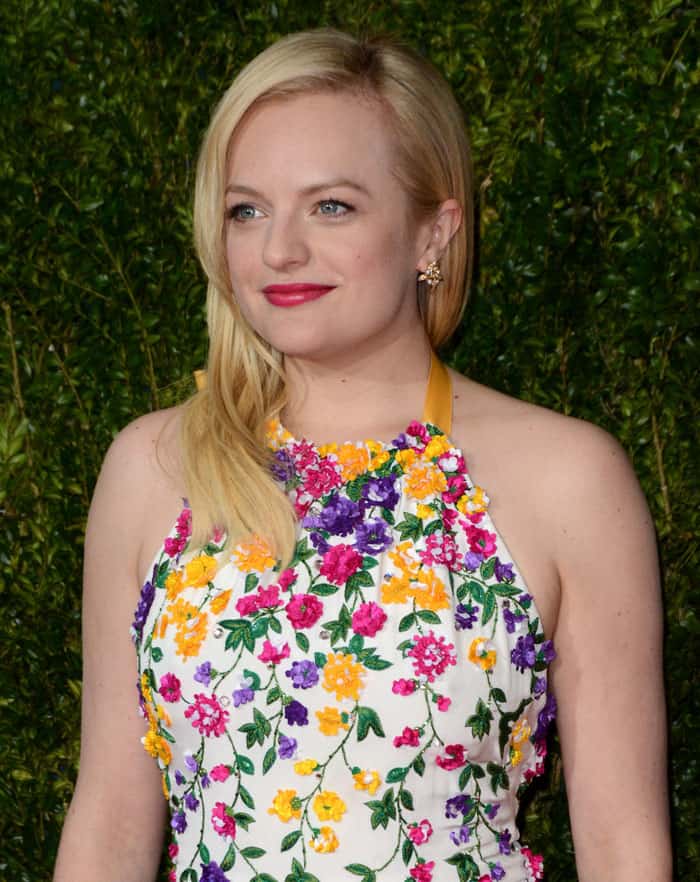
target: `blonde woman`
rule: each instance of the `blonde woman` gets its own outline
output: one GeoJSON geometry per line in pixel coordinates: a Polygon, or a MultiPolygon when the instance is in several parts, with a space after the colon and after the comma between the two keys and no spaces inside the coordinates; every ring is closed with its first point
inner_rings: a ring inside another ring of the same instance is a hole
{"type": "Polygon", "coordinates": [[[468,146],[458,106],[443,79],[412,51],[385,40],[362,42],[338,31],[322,30],[290,35],[264,51],[240,73],[217,107],[200,153],[195,200],[196,245],[207,276],[210,353],[201,388],[185,406],[144,416],[122,431],[107,455],[90,512],[85,557],[83,726],[80,774],[59,851],[55,882],[141,882],[154,879],[167,827],[172,880],[187,882],[378,880],[382,882],[526,882],[542,878],[542,859],[520,841],[516,819],[519,795],[545,766],[546,734],[556,709],[580,882],[666,882],[670,879],[658,574],[652,525],[642,494],[619,444],[595,427],[511,398],[445,368],[434,354],[456,329],[464,309],[472,262],[472,187],[468,146]]]}

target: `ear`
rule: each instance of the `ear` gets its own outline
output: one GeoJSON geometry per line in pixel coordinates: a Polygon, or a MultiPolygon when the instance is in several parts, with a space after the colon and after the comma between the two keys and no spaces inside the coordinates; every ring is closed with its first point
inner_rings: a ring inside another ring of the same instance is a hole
{"type": "Polygon", "coordinates": [[[423,272],[430,262],[439,260],[450,241],[461,225],[463,217],[462,207],[456,199],[452,198],[443,202],[427,224],[422,239],[423,248],[417,263],[417,270],[423,272]]]}

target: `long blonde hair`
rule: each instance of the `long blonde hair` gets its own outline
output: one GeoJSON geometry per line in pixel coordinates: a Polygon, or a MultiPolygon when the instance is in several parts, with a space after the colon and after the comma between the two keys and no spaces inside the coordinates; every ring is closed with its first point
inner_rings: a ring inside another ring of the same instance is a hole
{"type": "Polygon", "coordinates": [[[383,36],[362,41],[338,30],[324,28],[287,35],[263,51],[240,72],[215,109],[199,155],[195,190],[194,223],[196,249],[208,279],[207,310],[210,343],[206,386],[185,404],[182,432],[183,463],[186,486],[193,515],[194,541],[203,543],[214,526],[224,527],[234,543],[251,534],[264,536],[276,557],[286,562],[293,556],[296,527],[295,516],[288,498],[270,476],[271,454],[264,444],[267,421],[279,415],[285,401],[285,379],[281,355],[256,333],[239,311],[228,276],[224,244],[224,197],[228,152],[233,133],[246,112],[261,101],[319,91],[351,92],[375,98],[388,113],[397,145],[396,176],[412,200],[417,217],[428,218],[446,198],[456,198],[464,210],[463,222],[440,261],[446,281],[435,296],[426,297],[425,283],[417,283],[417,294],[426,331],[434,349],[443,344],[458,326],[466,303],[473,259],[473,212],[470,152],[461,111],[447,83],[432,66],[411,49],[383,36]]]}

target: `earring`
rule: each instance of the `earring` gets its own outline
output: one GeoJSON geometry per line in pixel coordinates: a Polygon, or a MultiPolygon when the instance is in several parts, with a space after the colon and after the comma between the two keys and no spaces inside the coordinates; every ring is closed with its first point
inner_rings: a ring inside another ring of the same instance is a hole
{"type": "Polygon", "coordinates": [[[420,273],[418,277],[418,281],[426,281],[429,287],[432,288],[440,284],[444,279],[438,263],[435,261],[431,261],[423,272],[420,273]]]}

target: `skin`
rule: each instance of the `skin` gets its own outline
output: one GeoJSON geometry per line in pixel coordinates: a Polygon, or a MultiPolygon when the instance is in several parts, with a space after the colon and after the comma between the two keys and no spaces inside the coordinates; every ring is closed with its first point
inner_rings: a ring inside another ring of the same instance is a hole
{"type": "MultiPolygon", "coordinates": [[[[534,598],[546,632],[558,648],[550,679],[559,703],[558,723],[580,882],[667,882],[671,879],[665,761],[665,715],[661,668],[661,620],[658,569],[652,519],[628,460],[617,442],[595,426],[510,398],[451,371],[454,399],[453,442],[464,451],[473,479],[489,491],[492,517],[534,598]]],[[[415,274],[441,255],[462,219],[459,204],[447,199],[431,217],[417,223],[393,174],[393,144],[378,105],[350,96],[311,94],[265,105],[249,114],[232,141],[228,174],[226,249],[231,283],[243,313],[259,333],[285,354],[290,399],[282,420],[293,434],[319,443],[357,438],[390,439],[421,414],[431,351],[416,309],[415,274]],[[297,281],[337,286],[322,299],[286,310],[269,304],[261,291],[266,284],[297,281]],[[341,178],[357,185],[307,188],[341,178]]],[[[85,557],[83,724],[80,775],[62,839],[54,882],[139,881],[155,877],[167,810],[154,760],[140,746],[146,725],[136,712],[134,648],[127,635],[140,588],[186,494],[178,466],[178,408],[142,416],[120,433],[107,454],[89,515],[85,557]]]]}

